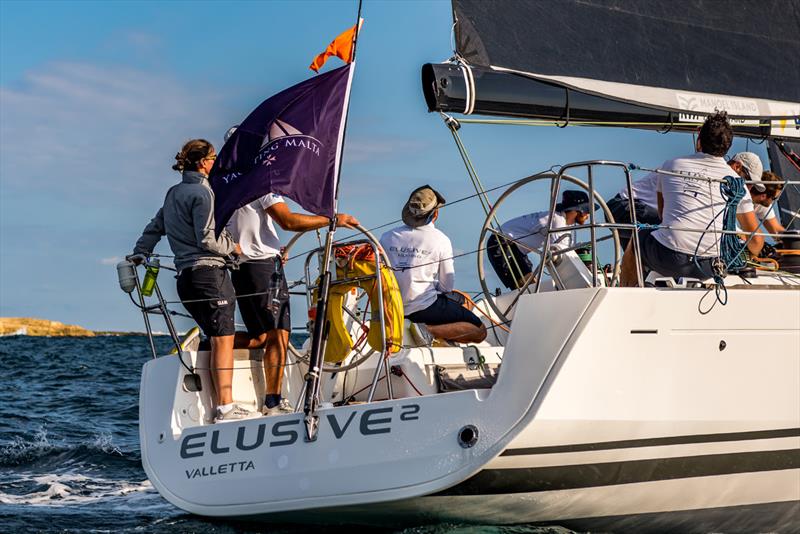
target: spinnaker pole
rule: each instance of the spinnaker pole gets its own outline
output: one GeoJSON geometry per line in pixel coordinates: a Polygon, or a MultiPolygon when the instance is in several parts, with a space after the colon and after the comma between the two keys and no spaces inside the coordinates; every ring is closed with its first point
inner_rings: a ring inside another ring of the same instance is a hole
{"type": "Polygon", "coordinates": [[[338,197],[341,172],[341,163],[343,154],[349,110],[349,100],[355,64],[357,42],[361,21],[362,0],[359,0],[356,22],[356,30],[353,35],[351,65],[345,99],[341,139],[339,143],[338,166],[334,191],[334,216],[331,220],[325,240],[314,326],[312,337],[311,352],[308,371],[305,378],[304,419],[306,432],[305,441],[312,442],[316,440],[319,426],[319,417],[316,412],[320,403],[319,394],[325,344],[328,330],[328,322],[326,318],[328,299],[332,275],[330,265],[331,261],[333,238],[337,227],[336,222],[336,214],[338,210],[338,197]]]}

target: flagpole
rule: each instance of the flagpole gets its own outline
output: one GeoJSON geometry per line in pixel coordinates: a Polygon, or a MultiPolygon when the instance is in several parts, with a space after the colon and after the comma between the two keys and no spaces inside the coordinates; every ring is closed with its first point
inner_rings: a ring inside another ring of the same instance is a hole
{"type": "MultiPolygon", "coordinates": [[[[319,417],[316,413],[319,405],[319,394],[325,342],[329,328],[329,324],[327,320],[327,306],[332,274],[330,265],[333,239],[336,229],[336,215],[338,211],[338,196],[343,154],[349,110],[349,94],[354,71],[351,70],[346,94],[346,106],[343,112],[345,116],[341,141],[338,154],[339,164],[337,171],[333,203],[334,212],[326,236],[321,267],[321,272],[309,363],[309,368],[305,378],[304,419],[306,430],[305,442],[316,442],[319,425],[319,417]]],[[[362,0],[359,0],[356,22],[356,29],[354,33],[351,60],[351,69],[355,68],[356,49],[361,19],[362,0]]]]}

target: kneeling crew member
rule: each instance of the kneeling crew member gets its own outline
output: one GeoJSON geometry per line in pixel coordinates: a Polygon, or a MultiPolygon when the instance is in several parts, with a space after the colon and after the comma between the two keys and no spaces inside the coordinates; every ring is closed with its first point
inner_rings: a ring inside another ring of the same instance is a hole
{"type": "Polygon", "coordinates": [[[450,239],[442,232],[434,227],[434,221],[438,218],[439,208],[445,204],[445,199],[429,186],[423,186],[412,192],[402,211],[402,219],[405,224],[383,234],[380,241],[395,270],[395,274],[403,299],[405,315],[412,322],[425,324],[430,334],[436,338],[460,343],[481,342],[486,338],[487,330],[476,315],[448,295],[454,290],[454,272],[453,251],[450,239]]]}
{"type": "Polygon", "coordinates": [[[214,147],[208,141],[196,139],[187,142],[178,154],[173,169],[182,172],[182,182],[170,188],[166,195],[163,206],[145,228],[134,249],[134,254],[150,254],[163,235],[167,235],[178,273],[177,289],[184,306],[211,341],[211,360],[212,376],[217,396],[215,422],[235,420],[257,415],[234,403],[232,393],[235,294],[225,268],[227,255],[241,254],[241,249],[228,232],[224,232],[217,238],[214,231],[214,194],[208,182],[208,175],[216,158],[214,147]]]}
{"type": "MultiPolygon", "coordinates": [[[[540,249],[544,244],[549,222],[549,211],[541,211],[515,218],[503,224],[500,229],[503,236],[491,235],[487,241],[487,253],[491,264],[503,284],[509,289],[517,289],[523,286],[532,271],[532,264],[527,255],[532,251],[540,249]]],[[[588,220],[590,207],[588,195],[584,191],[566,190],[562,192],[562,201],[557,203],[553,214],[552,229],[556,230],[577,224],[582,225],[588,220]]],[[[562,250],[571,247],[574,242],[574,231],[568,232],[554,232],[550,234],[549,245],[551,249],[562,250]]]]}

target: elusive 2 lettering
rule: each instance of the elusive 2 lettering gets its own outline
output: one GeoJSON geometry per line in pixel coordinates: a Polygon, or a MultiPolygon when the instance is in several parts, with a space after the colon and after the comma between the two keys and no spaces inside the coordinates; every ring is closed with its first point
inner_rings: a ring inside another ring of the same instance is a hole
{"type": "MultiPolygon", "coordinates": [[[[267,434],[268,421],[249,429],[244,425],[237,427],[235,440],[221,438],[221,432],[218,428],[210,432],[205,431],[188,434],[181,440],[180,455],[181,459],[200,458],[206,455],[223,455],[229,453],[232,448],[247,452],[263,446],[274,447],[287,446],[296,443],[300,437],[301,417],[272,423],[268,439],[267,434]]],[[[394,407],[367,409],[360,412],[356,410],[340,415],[328,414],[320,420],[327,420],[335,439],[341,439],[345,434],[357,432],[364,436],[392,433],[394,426],[394,407]]],[[[228,462],[185,470],[188,479],[252,470],[256,468],[252,460],[228,462]]],[[[417,404],[408,404],[399,406],[397,421],[404,422],[419,420],[421,407],[417,404]]]]}

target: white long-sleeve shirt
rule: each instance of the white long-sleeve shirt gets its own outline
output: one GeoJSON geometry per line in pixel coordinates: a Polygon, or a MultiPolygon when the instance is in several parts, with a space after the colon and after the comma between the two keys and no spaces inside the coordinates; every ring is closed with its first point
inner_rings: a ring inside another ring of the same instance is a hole
{"type": "Polygon", "coordinates": [[[439,293],[451,292],[454,287],[454,272],[453,251],[450,239],[442,232],[434,227],[433,222],[415,229],[404,224],[381,235],[380,242],[395,270],[395,274],[404,303],[404,311],[406,315],[428,308],[436,299],[439,293]]]}
{"type": "MultiPolygon", "coordinates": [[[[517,217],[501,225],[501,231],[504,236],[512,239],[526,254],[541,248],[547,232],[549,217],[549,211],[542,211],[517,217]]],[[[569,248],[574,241],[574,231],[568,232],[555,232],[550,234],[549,243],[551,247],[559,249],[569,248]]],[[[562,212],[554,212],[552,226],[553,230],[568,227],[566,220],[562,212]]]]}

